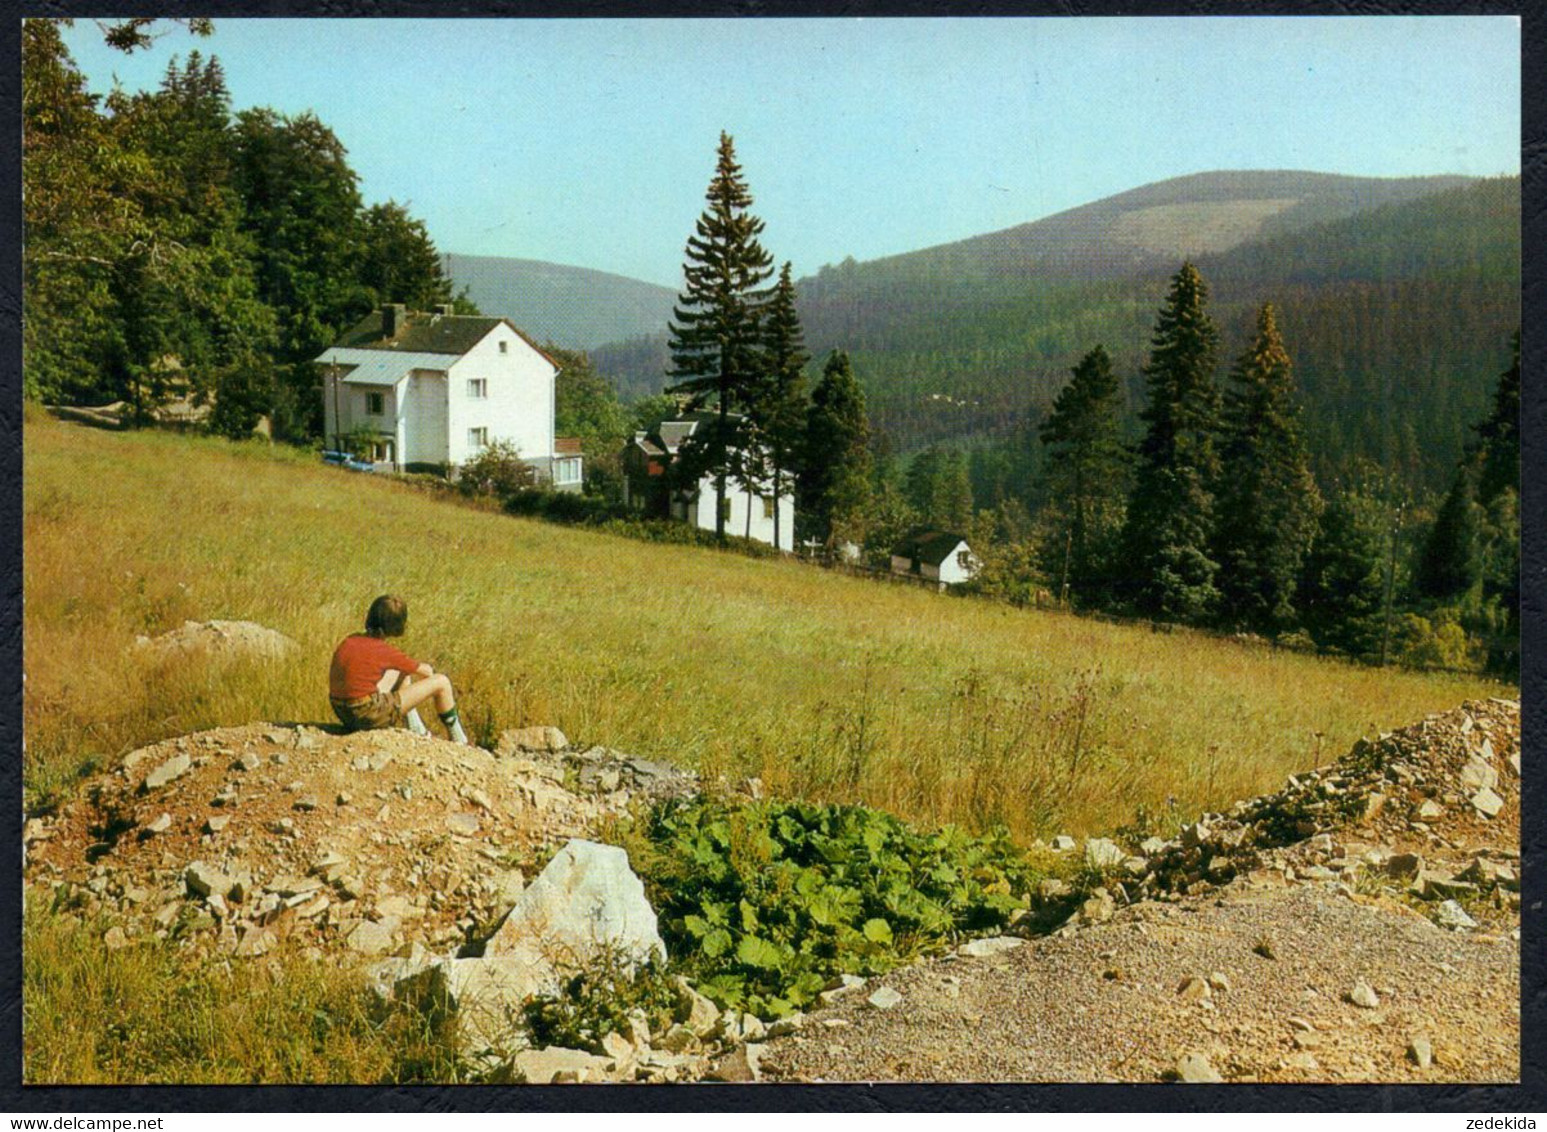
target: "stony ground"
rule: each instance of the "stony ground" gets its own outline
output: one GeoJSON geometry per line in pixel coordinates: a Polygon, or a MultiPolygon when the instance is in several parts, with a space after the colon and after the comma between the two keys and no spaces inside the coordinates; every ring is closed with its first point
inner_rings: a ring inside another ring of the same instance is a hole
{"type": "MultiPolygon", "coordinates": [[[[1056,840],[1054,849],[1082,854],[1103,880],[1068,923],[1047,937],[982,941],[869,982],[846,977],[816,1012],[766,1028],[751,1017],[724,1015],[683,985],[681,1018],[664,1033],[607,1034],[606,1053],[525,1050],[512,1064],[515,1080],[682,1080],[687,1079],[1041,1081],[1142,1080],[1473,1082],[1519,1079],[1519,704],[1489,699],[1362,742],[1335,765],[1290,779],[1282,790],[1200,818],[1169,841],[1056,840]]],[[[26,883],[59,910],[105,924],[104,948],[156,940],[165,945],[248,958],[283,949],[311,957],[382,963],[406,978],[441,957],[476,956],[551,851],[571,837],[592,837],[632,801],[697,789],[691,774],[600,748],[576,752],[550,727],[508,733],[494,752],[397,731],[355,734],[308,725],[253,724],[169,740],[134,752],[54,814],[31,817],[25,825],[26,883]]],[[[495,960],[443,959],[452,982],[502,979],[495,960]]]]}

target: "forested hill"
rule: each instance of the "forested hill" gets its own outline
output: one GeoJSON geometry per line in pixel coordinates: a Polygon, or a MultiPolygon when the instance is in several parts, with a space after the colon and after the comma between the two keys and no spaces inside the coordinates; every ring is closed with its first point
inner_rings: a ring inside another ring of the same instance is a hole
{"type": "MultiPolygon", "coordinates": [[[[1263,301],[1275,302],[1304,395],[1306,427],[1319,474],[1335,473],[1355,457],[1371,458],[1425,486],[1441,486],[1506,359],[1507,343],[1519,320],[1519,179],[1436,178],[1384,182],[1303,174],[1212,174],[1143,189],[1006,233],[870,263],[831,267],[797,284],[807,343],[818,358],[833,346],[848,349],[867,393],[872,418],[903,451],[937,440],[967,441],[1010,433],[1051,402],[1079,357],[1101,342],[1130,386],[1130,410],[1138,408],[1139,372],[1168,277],[1182,261],[1190,227],[1200,232],[1195,258],[1212,290],[1211,312],[1224,333],[1222,356],[1228,363],[1243,347],[1252,312],[1263,301]],[[1249,239],[1240,235],[1245,202],[1281,201],[1296,190],[1300,201],[1261,218],[1249,239]],[[1137,253],[1134,233],[1160,252],[1137,253]],[[1256,195],[1222,197],[1232,183],[1256,195]],[[1213,201],[1181,196],[1184,184],[1213,201]],[[1078,251],[1077,232],[1089,233],[1086,251],[1078,251]],[[1295,185],[1320,187],[1313,197],[1295,185]]],[[[663,334],[593,350],[597,365],[628,395],[659,390],[666,362],[663,334]]]]}
{"type": "Polygon", "coordinates": [[[465,288],[469,299],[485,314],[507,317],[538,341],[552,341],[571,348],[585,349],[637,335],[659,332],[667,324],[677,295],[668,288],[611,273],[526,259],[450,254],[443,256],[443,270],[458,291],[465,288]]]}

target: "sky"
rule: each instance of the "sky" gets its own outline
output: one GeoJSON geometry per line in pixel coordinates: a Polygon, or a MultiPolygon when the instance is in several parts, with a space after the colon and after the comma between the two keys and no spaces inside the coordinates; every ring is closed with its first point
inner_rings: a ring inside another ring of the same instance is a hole
{"type": "Polygon", "coordinates": [[[424,221],[440,252],[546,259],[680,287],[684,245],[703,206],[721,129],[732,134],[770,253],[801,277],[850,256],[862,261],[1015,226],[1154,181],[1216,169],[1296,169],[1366,176],[1518,174],[1520,146],[1520,25],[1517,17],[1303,17],[683,20],[219,19],[207,40],[176,30],[131,57],[105,47],[90,20],[78,21],[65,38],[92,91],[155,88],[171,56],[195,49],[221,58],[235,110],[265,106],[291,115],[312,111],[343,141],[367,204],[395,199],[424,221]]]}

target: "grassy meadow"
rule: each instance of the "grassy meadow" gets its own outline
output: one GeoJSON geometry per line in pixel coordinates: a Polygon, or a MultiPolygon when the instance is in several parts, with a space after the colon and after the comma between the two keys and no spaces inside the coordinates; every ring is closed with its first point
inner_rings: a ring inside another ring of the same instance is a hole
{"type": "Polygon", "coordinates": [[[29,804],[42,806],[90,770],[163,736],[260,719],[332,722],[326,696],[327,661],[338,638],[360,627],[366,605],[381,591],[405,595],[411,610],[405,650],[453,676],[471,735],[489,741],[503,727],[551,722],[580,744],[599,743],[720,773],[760,776],[771,793],[871,804],[924,823],[1005,824],[1017,838],[1113,829],[1143,814],[1162,830],[1198,811],[1277,786],[1285,774],[1336,758],[1358,737],[1500,689],[1478,678],[1374,670],[1187,633],[1160,633],[848,578],[794,562],[751,559],[693,547],[651,544],[454,505],[398,483],[328,468],[299,453],[168,434],[104,432],[63,424],[29,410],[24,441],[25,782],[29,804]],[[133,638],[210,618],[253,620],[289,635],[303,646],[294,663],[213,667],[182,663],[149,669],[131,654],[133,638]]]}

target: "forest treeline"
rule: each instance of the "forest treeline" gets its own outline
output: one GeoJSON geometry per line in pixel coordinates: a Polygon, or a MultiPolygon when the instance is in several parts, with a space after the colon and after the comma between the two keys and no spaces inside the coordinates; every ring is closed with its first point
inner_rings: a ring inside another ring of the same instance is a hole
{"type": "MultiPolygon", "coordinates": [[[[277,438],[304,442],[320,435],[322,404],[314,358],[344,329],[382,301],[402,302],[417,310],[452,301],[451,288],[423,223],[394,201],[366,206],[338,137],[312,113],[290,116],[262,107],[233,113],[220,62],[195,50],[170,63],[157,90],[131,94],[117,88],[103,99],[90,94],[60,35],[60,20],[32,19],[23,22],[24,391],[27,398],[76,406],[123,401],[141,420],[174,394],[214,403],[212,426],[231,436],[247,436],[260,417],[268,417],[277,438]]],[[[131,51],[144,20],[114,25],[130,37],[115,45],[131,51]]],[[[192,20],[194,35],[208,26],[192,20]]]]}

